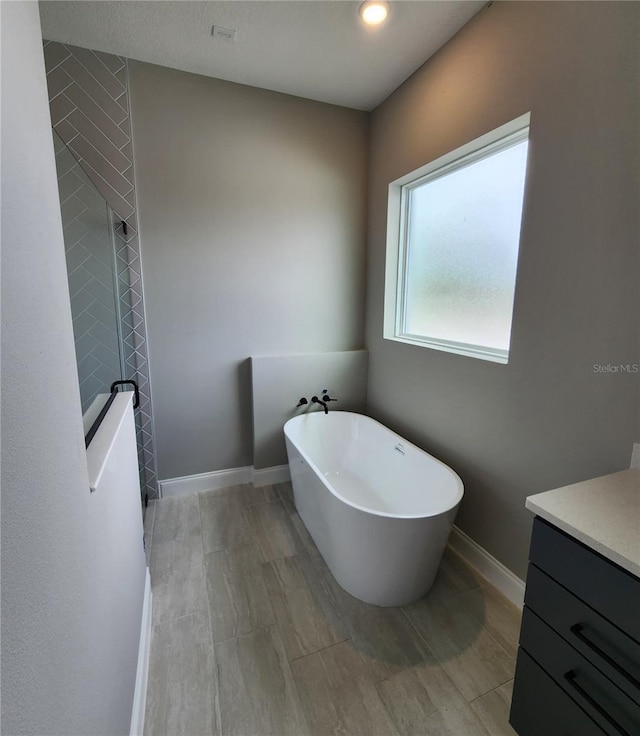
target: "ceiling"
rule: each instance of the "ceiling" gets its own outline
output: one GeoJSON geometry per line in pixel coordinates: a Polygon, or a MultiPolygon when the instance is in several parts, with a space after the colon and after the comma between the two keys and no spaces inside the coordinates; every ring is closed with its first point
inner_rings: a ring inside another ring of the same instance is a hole
{"type": "Polygon", "coordinates": [[[392,0],[389,18],[382,27],[368,28],[361,23],[358,14],[359,3],[348,0],[242,0],[199,2],[188,0],[161,1],[151,0],[40,0],[40,11],[44,38],[226,80],[362,110],[372,110],[434,53],[486,4],[486,0],[392,0]],[[235,41],[213,37],[211,31],[213,24],[237,30],[235,41]]]}

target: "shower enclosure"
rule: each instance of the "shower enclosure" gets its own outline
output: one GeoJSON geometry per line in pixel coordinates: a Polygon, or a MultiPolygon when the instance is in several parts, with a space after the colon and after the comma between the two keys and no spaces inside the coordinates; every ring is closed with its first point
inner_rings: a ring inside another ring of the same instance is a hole
{"type": "MultiPolygon", "coordinates": [[[[125,358],[129,336],[133,333],[131,304],[127,301],[130,291],[127,287],[129,275],[126,260],[117,257],[117,251],[125,252],[126,224],[118,219],[70,151],[55,132],[53,132],[69,288],[85,438],[88,445],[113,395],[114,384],[130,380],[135,383],[137,375],[129,375],[125,358]]],[[[139,463],[143,496],[146,483],[143,463],[139,463]]],[[[141,432],[138,413],[136,413],[136,426],[139,445],[141,432]]]]}

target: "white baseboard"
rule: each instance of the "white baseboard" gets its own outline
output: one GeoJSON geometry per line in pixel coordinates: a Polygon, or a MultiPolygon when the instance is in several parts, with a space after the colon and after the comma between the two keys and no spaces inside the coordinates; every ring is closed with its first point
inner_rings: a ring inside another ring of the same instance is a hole
{"type": "Polygon", "coordinates": [[[161,498],[189,495],[193,493],[225,488],[230,486],[239,485],[252,482],[253,470],[251,466],[229,469],[158,481],[159,490],[161,498]]]}
{"type": "Polygon", "coordinates": [[[253,477],[252,484],[257,487],[273,484],[286,482],[290,480],[290,472],[288,464],[261,469],[253,469],[253,477]]]}
{"type": "Polygon", "coordinates": [[[144,725],[151,639],[152,605],[152,597],[149,571],[148,567],[145,572],[145,588],[142,615],[135,687],[130,729],[130,736],[143,736],[144,725]]]}
{"type": "Polygon", "coordinates": [[[454,525],[448,543],[451,548],[471,565],[509,600],[520,609],[524,608],[524,600],[525,583],[494,557],[454,525]]]}
{"type": "Polygon", "coordinates": [[[221,489],[236,485],[252,483],[256,486],[260,486],[289,481],[290,477],[288,464],[261,469],[255,469],[251,466],[229,469],[194,475],[158,481],[160,498],[164,498],[188,495],[199,492],[221,489]]]}

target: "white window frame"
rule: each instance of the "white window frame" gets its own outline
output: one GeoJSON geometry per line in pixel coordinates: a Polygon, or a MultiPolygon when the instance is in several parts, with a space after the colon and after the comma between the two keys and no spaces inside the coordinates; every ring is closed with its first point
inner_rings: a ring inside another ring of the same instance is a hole
{"type": "Polygon", "coordinates": [[[508,363],[509,351],[478,345],[460,343],[404,333],[402,327],[405,304],[405,288],[407,259],[406,226],[408,219],[409,194],[412,189],[491,155],[529,138],[530,116],[529,112],[490,132],[391,182],[388,191],[384,318],[383,337],[386,339],[505,364],[508,363]]]}

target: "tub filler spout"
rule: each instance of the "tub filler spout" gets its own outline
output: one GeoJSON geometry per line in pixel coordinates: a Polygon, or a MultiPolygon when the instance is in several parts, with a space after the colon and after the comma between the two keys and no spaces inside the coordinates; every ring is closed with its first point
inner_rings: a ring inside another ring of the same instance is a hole
{"type": "Polygon", "coordinates": [[[328,406],[326,402],[320,399],[316,396],[315,395],[311,398],[312,403],[316,403],[320,405],[324,408],[324,413],[328,415],[328,406]]]}

